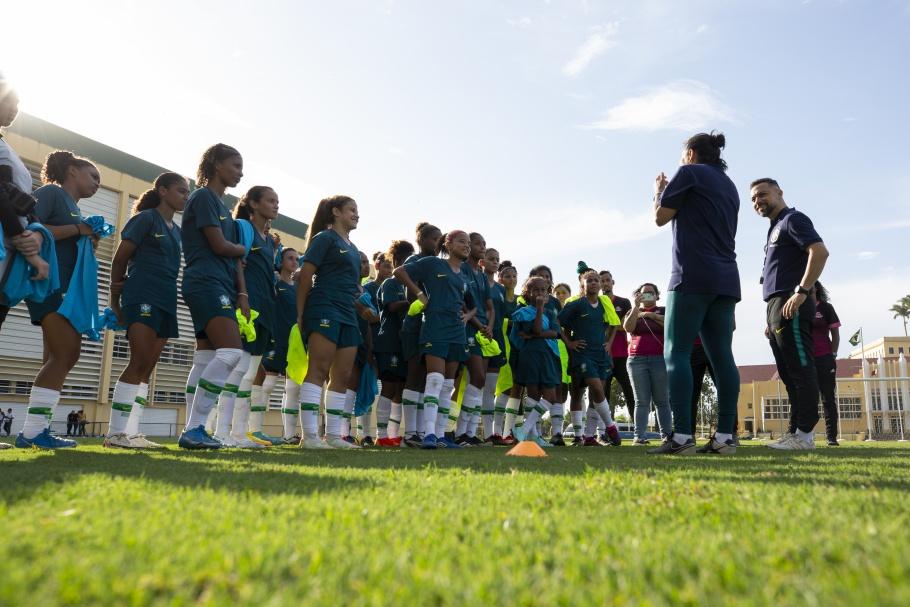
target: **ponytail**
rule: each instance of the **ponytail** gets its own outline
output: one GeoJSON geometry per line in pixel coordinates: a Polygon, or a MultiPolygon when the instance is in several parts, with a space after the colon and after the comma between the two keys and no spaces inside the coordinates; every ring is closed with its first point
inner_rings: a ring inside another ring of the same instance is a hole
{"type": "Polygon", "coordinates": [[[274,190],[268,186],[253,186],[243,195],[233,210],[233,215],[234,219],[239,219],[250,220],[253,213],[251,202],[259,202],[265,193],[274,190]]]}
{"type": "Polygon", "coordinates": [[[699,133],[693,136],[688,139],[685,146],[687,150],[693,150],[697,156],[699,163],[711,165],[721,168],[724,172],[728,169],[726,161],[721,158],[721,151],[725,146],[725,136],[721,133],[716,133],[713,131],[710,133],[699,133]]]}
{"type": "Polygon", "coordinates": [[[340,209],[347,204],[356,202],[352,197],[341,195],[337,195],[332,197],[324,198],[318,203],[317,208],[307,234],[306,249],[309,249],[314,236],[334,224],[333,209],[340,209]]]}
{"type": "Polygon", "coordinates": [[[59,185],[63,185],[70,167],[80,168],[85,167],[94,167],[94,164],[86,158],[75,156],[72,152],[63,150],[58,150],[48,154],[41,171],[41,181],[46,184],[54,183],[59,185]]]}
{"type": "Polygon", "coordinates": [[[177,182],[185,182],[185,178],[181,175],[171,172],[167,172],[159,175],[155,180],[151,189],[145,191],[134,204],[130,215],[135,215],[144,210],[157,208],[161,202],[161,197],[159,192],[159,188],[167,189],[177,182]]]}

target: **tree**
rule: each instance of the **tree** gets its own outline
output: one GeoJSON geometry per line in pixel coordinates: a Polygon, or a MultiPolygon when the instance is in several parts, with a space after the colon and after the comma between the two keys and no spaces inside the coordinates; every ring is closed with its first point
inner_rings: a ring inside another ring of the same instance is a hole
{"type": "Polygon", "coordinates": [[[903,324],[904,331],[906,336],[908,335],[907,324],[909,318],[910,320],[910,295],[906,295],[891,307],[889,311],[893,312],[894,314],[893,318],[901,317],[903,324]]]}

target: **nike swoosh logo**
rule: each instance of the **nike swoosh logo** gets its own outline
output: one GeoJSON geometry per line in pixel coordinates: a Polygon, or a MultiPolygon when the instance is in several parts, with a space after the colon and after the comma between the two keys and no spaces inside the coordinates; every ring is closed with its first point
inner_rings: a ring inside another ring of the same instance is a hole
{"type": "Polygon", "coordinates": [[[586,317],[589,315],[587,314],[582,314],[581,317],[586,317]]]}
{"type": "Polygon", "coordinates": [[[153,234],[155,238],[161,238],[165,235],[161,234],[153,234]]]}
{"type": "Polygon", "coordinates": [[[446,274],[437,274],[437,278],[445,278],[446,276],[446,274]]]}
{"type": "Polygon", "coordinates": [[[261,249],[261,247],[251,247],[251,251],[256,251],[261,249]]]}
{"type": "Polygon", "coordinates": [[[70,215],[73,217],[81,218],[81,214],[79,213],[72,213],[71,211],[70,215]]]}
{"type": "Polygon", "coordinates": [[[219,219],[223,221],[224,220],[228,218],[225,216],[219,216],[219,219]]]}
{"type": "Polygon", "coordinates": [[[349,252],[349,250],[345,250],[339,249],[339,252],[342,254],[347,254],[345,253],[349,252]]]}
{"type": "Polygon", "coordinates": [[[782,326],[781,328],[777,329],[774,330],[776,334],[780,334],[783,330],[782,326]]]}

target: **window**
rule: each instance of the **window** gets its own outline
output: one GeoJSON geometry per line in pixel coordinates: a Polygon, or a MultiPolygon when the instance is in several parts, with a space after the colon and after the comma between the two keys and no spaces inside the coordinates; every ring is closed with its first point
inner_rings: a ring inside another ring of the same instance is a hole
{"type": "Polygon", "coordinates": [[[894,353],[894,349],[893,347],[889,347],[889,354],[893,355],[894,353]]]}
{"type": "Polygon", "coordinates": [[[30,394],[33,382],[27,381],[17,381],[16,384],[15,394],[26,395],[30,394]]]}
{"type": "Polygon", "coordinates": [[[877,386],[873,386],[872,391],[872,411],[882,411],[882,405],[879,390],[878,392],[877,386]]]}
{"type": "Polygon", "coordinates": [[[185,404],[185,394],[182,392],[156,391],[154,393],[154,403],[176,403],[185,404]]]}
{"type": "Polygon", "coordinates": [[[892,387],[888,389],[888,409],[893,411],[897,411],[901,410],[903,402],[902,395],[899,389],[892,387]]]}
{"type": "Polygon", "coordinates": [[[880,416],[873,419],[873,434],[883,434],[883,420],[880,416]]]}
{"type": "Polygon", "coordinates": [[[129,347],[127,338],[123,335],[117,334],[114,339],[113,352],[112,354],[113,358],[125,359],[129,359],[129,347]]]}
{"type": "Polygon", "coordinates": [[[191,345],[174,342],[167,344],[163,350],[159,359],[159,363],[170,364],[182,366],[191,366],[192,362],[193,350],[191,345]]]}
{"type": "Polygon", "coordinates": [[[747,405],[747,409],[751,410],[753,407],[751,402],[748,402],[747,405]]]}
{"type": "Polygon", "coordinates": [[[0,393],[4,394],[8,394],[12,393],[10,388],[12,388],[10,380],[0,380],[0,393]]]}
{"type": "Polygon", "coordinates": [[[890,429],[891,433],[896,434],[900,434],[902,430],[901,426],[901,422],[900,418],[896,417],[892,417],[890,420],[890,429]]]}
{"type": "Polygon", "coordinates": [[[777,419],[789,420],[790,414],[790,406],[788,398],[779,398],[763,398],[764,419],[774,420],[777,419]]]}
{"type": "Polygon", "coordinates": [[[899,347],[899,349],[898,349],[900,354],[903,354],[904,352],[904,347],[899,347]]]}
{"type": "Polygon", "coordinates": [[[839,414],[841,419],[860,419],[862,416],[862,411],[861,398],[858,396],[853,396],[851,397],[842,397],[838,399],[839,409],[839,414]]]}

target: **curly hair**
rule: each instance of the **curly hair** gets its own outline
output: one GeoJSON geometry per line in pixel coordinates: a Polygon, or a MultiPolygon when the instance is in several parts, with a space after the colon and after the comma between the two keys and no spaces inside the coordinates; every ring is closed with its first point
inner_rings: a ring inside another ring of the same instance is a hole
{"type": "Polygon", "coordinates": [[[218,143],[205,150],[198,166],[196,176],[196,182],[201,187],[205,186],[214,177],[217,163],[234,156],[240,156],[240,153],[234,148],[226,144],[218,143]]]}

